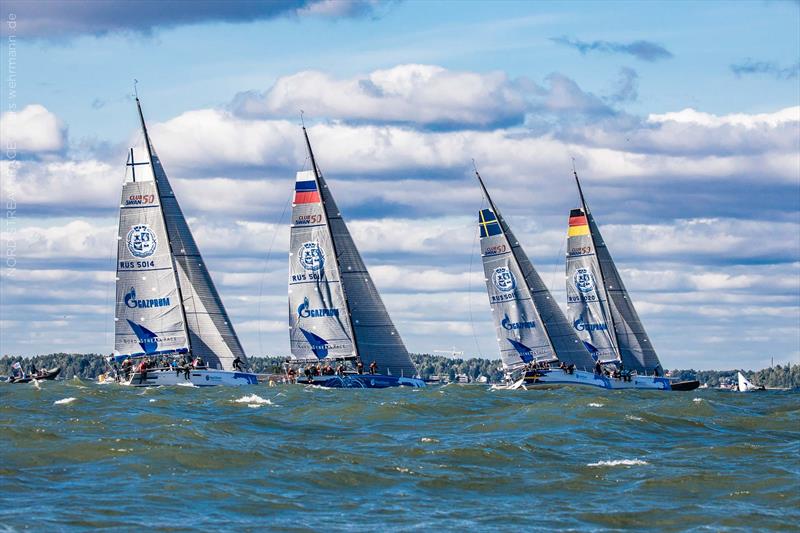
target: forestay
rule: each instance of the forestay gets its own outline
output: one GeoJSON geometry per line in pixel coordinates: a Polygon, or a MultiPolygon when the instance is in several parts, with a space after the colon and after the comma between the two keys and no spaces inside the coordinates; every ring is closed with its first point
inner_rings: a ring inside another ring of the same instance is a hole
{"type": "Polygon", "coordinates": [[[352,331],[331,236],[321,201],[317,181],[313,171],[297,172],[292,213],[292,223],[290,233],[289,272],[289,290],[290,340],[292,357],[297,360],[311,360],[355,357],[356,353],[352,337],[352,331]]]}

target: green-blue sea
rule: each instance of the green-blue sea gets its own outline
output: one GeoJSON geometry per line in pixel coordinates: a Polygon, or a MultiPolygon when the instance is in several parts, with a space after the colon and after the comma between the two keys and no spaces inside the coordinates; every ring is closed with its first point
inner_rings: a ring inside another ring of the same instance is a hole
{"type": "Polygon", "coordinates": [[[0,527],[9,530],[69,531],[94,529],[202,531],[534,531],[538,530],[797,531],[800,520],[800,392],[772,391],[745,394],[714,390],[683,392],[598,391],[572,388],[532,391],[498,391],[475,385],[452,385],[422,389],[334,390],[295,386],[224,388],[130,388],[71,380],[22,385],[0,384],[0,527]]]}

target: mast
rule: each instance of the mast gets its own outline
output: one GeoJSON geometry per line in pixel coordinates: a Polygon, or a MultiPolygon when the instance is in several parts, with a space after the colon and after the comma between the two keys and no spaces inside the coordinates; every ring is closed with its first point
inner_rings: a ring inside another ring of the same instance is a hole
{"type": "Polygon", "coordinates": [[[186,340],[190,355],[192,353],[191,336],[189,333],[189,324],[184,303],[180,280],[176,267],[175,258],[172,241],[169,230],[161,199],[161,193],[153,162],[153,157],[150,140],[138,95],[135,98],[148,156],[155,186],[159,199],[159,210],[164,221],[164,229],[167,235],[168,247],[170,254],[170,263],[172,267],[175,278],[179,301],[186,334],[186,340]]]}
{"type": "MultiPolygon", "coordinates": [[[[490,196],[486,187],[473,160],[473,165],[475,173],[484,195],[488,202],[491,209],[495,215],[501,230],[508,241],[508,233],[504,227],[505,222],[490,196]]],[[[531,293],[531,298],[534,310],[537,314],[553,354],[558,358],[559,356],[547,327],[542,319],[541,314],[531,293]]],[[[520,262],[517,256],[515,245],[516,243],[509,242],[512,255],[519,268],[520,262]]],[[[522,272],[525,285],[530,295],[531,289],[526,278],[525,272],[522,272]]]]}
{"type": "MultiPolygon", "coordinates": [[[[606,278],[599,256],[597,256],[597,264],[602,280],[602,284],[607,304],[609,308],[608,318],[611,322],[614,334],[615,349],[618,361],[621,362],[622,358],[619,346],[618,330],[613,314],[610,310],[611,303],[612,303],[606,282],[606,278]]],[[[579,194],[582,208],[587,219],[588,225],[590,214],[575,167],[573,157],[573,173],[579,194]]],[[[594,232],[592,230],[592,224],[589,224],[589,235],[595,255],[597,254],[597,249],[594,232]]]]}
{"type": "MultiPolygon", "coordinates": [[[[340,286],[343,294],[343,298],[348,315],[348,323],[355,353],[355,357],[360,359],[360,352],[358,348],[358,342],[352,322],[352,314],[349,301],[346,294],[345,284],[341,279],[341,268],[339,260],[339,254],[337,250],[336,241],[333,237],[333,232],[330,226],[329,218],[326,203],[320,194],[320,202],[324,215],[326,225],[331,236],[331,246],[333,250],[336,261],[337,270],[339,271],[340,286]]],[[[322,187],[320,183],[321,173],[318,168],[307,131],[303,123],[302,128],[306,144],[310,157],[316,183],[321,195],[322,187]]],[[[325,184],[326,189],[328,184],[325,184]]]]}

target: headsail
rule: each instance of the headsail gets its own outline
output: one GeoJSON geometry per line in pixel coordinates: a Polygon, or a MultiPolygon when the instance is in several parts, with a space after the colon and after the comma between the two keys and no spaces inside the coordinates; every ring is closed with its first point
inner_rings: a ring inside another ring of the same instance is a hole
{"type": "Polygon", "coordinates": [[[577,337],[508,225],[499,212],[487,191],[480,175],[475,172],[490,207],[479,212],[482,257],[487,288],[495,322],[504,368],[509,371],[532,360],[548,360],[557,359],[580,368],[590,368],[593,364],[591,357],[577,337]]]}
{"type": "Polygon", "coordinates": [[[152,174],[141,169],[137,181],[134,153],[131,149],[128,165],[130,170],[123,185],[120,209],[116,274],[115,351],[117,357],[153,355],[188,351],[188,339],[179,294],[179,290],[169,249],[169,243],[161,207],[161,203],[152,174]]]}
{"type": "MultiPolygon", "coordinates": [[[[312,171],[316,178],[317,191],[330,238],[330,249],[326,250],[323,244],[319,249],[323,254],[330,253],[329,262],[337,267],[345,306],[339,308],[340,334],[347,333],[345,317],[349,320],[352,343],[356,355],[366,364],[375,361],[381,373],[399,376],[413,377],[416,371],[406,348],[389,315],[360,255],[322,174],[316,164],[306,130],[303,128],[312,164],[312,171]]],[[[329,304],[338,304],[337,297],[332,295],[329,304]]],[[[308,343],[318,342],[312,337],[308,343]]],[[[320,240],[311,242],[324,243],[324,238],[320,240]]],[[[291,309],[289,313],[295,313],[298,309],[291,309]]],[[[295,357],[301,356],[292,349],[295,357]]],[[[345,352],[350,348],[344,347],[341,352],[345,352]]],[[[313,305],[310,297],[308,305],[313,305]]],[[[293,329],[293,347],[295,338],[293,329]]],[[[309,256],[309,261],[315,260],[309,256]]]]}
{"type": "Polygon", "coordinates": [[[141,110],[140,102],[136,99],[154,177],[156,190],[160,201],[179,286],[183,298],[184,314],[189,333],[189,344],[193,356],[201,356],[209,367],[232,371],[234,358],[239,357],[242,361],[246,360],[243,349],[205,264],[164,170],[149,137],[141,110]]]}
{"type": "Polygon", "coordinates": [[[351,326],[330,230],[326,220],[314,171],[297,172],[292,213],[292,224],[290,232],[289,302],[291,354],[295,360],[347,358],[356,356],[351,326]]]}
{"type": "MultiPolygon", "coordinates": [[[[617,347],[619,358],[627,369],[646,373],[663,372],[660,362],[641,322],[593,216],[586,204],[577,174],[574,173],[581,200],[582,211],[585,216],[588,233],[584,233],[587,237],[581,243],[581,247],[593,249],[587,252],[592,257],[596,253],[596,259],[591,268],[597,268],[587,273],[596,279],[592,280],[579,274],[579,278],[584,277],[583,283],[587,289],[590,284],[605,290],[593,290],[594,294],[604,293],[607,300],[604,307],[595,315],[603,318],[607,326],[611,345],[617,347]]],[[[607,349],[609,344],[602,345],[602,334],[590,337],[607,349]]],[[[568,298],[571,290],[570,285],[576,282],[568,276],[567,282],[568,298]]],[[[573,241],[569,240],[569,250],[572,250],[573,241]]],[[[568,275],[570,266],[568,259],[568,275]]]]}

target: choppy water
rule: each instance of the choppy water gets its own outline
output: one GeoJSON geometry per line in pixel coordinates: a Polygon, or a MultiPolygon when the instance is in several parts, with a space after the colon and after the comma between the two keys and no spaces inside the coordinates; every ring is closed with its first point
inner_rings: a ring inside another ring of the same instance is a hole
{"type": "Polygon", "coordinates": [[[454,385],[417,390],[323,390],[296,386],[199,389],[182,387],[142,390],[74,381],[45,383],[41,386],[0,384],[0,522],[10,529],[69,530],[87,528],[241,530],[498,530],[513,531],[542,529],[797,530],[800,514],[800,394],[788,392],[740,394],[710,390],[686,393],[610,392],[576,389],[541,391],[491,391],[483,387],[454,385]]]}

